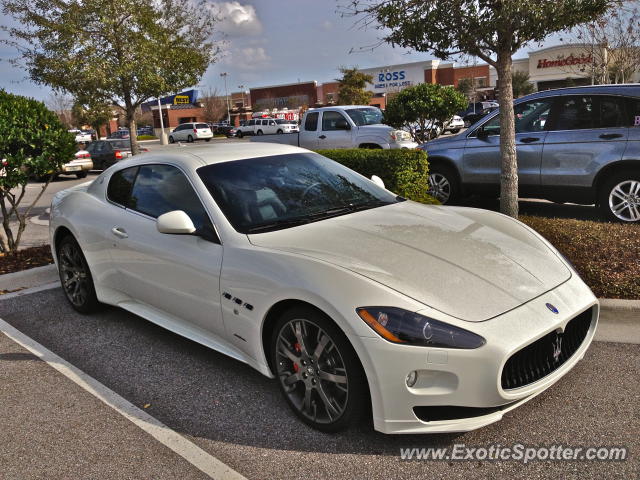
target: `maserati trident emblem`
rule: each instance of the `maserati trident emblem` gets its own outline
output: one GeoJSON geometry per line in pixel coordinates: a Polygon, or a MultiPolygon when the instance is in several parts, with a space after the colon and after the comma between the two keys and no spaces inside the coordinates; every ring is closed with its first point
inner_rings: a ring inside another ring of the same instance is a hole
{"type": "Polygon", "coordinates": [[[550,303],[545,303],[546,306],[552,313],[557,314],[559,313],[559,311],[554,305],[550,303]]]}
{"type": "Polygon", "coordinates": [[[554,362],[558,363],[561,354],[562,338],[563,337],[558,334],[555,339],[552,345],[553,347],[553,356],[554,362]]]}

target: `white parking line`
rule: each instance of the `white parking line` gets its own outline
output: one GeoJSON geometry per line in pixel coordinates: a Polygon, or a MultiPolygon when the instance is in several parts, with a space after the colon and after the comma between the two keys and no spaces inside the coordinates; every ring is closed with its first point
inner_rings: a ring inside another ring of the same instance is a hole
{"type": "Polygon", "coordinates": [[[13,327],[0,318],[0,332],[35,355],[88,392],[116,411],[210,477],[216,479],[247,480],[243,476],[187,439],[131,403],[110,389],[13,327]]]}

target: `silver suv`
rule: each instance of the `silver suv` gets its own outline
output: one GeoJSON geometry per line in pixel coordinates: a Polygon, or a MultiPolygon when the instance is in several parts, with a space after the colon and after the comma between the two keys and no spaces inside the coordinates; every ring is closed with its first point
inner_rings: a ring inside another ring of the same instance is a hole
{"type": "MultiPolygon", "coordinates": [[[[545,91],[526,96],[515,101],[516,144],[518,159],[519,189],[521,197],[542,198],[557,202],[567,202],[598,205],[608,219],[632,223],[640,223],[640,84],[575,87],[545,91]]],[[[444,204],[453,203],[463,195],[472,194],[499,195],[500,175],[501,170],[499,112],[495,111],[478,121],[461,134],[428,142],[420,147],[428,153],[430,165],[430,185],[432,193],[444,204]]]]}

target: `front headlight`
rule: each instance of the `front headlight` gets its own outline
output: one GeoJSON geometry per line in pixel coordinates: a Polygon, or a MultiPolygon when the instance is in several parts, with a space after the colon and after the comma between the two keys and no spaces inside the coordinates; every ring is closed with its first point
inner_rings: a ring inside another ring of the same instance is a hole
{"type": "Polygon", "coordinates": [[[484,338],[466,330],[427,317],[419,314],[395,307],[364,307],[355,309],[359,316],[375,331],[381,336],[390,342],[409,345],[463,349],[475,349],[487,343],[484,338]]]}
{"type": "Polygon", "coordinates": [[[409,140],[410,139],[410,135],[409,133],[402,130],[394,130],[390,131],[390,137],[392,141],[396,142],[409,140]]]}

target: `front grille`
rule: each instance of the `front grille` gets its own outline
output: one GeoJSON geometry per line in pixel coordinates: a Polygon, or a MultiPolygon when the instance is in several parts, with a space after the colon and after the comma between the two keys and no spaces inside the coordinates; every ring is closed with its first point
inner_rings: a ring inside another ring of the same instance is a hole
{"type": "Polygon", "coordinates": [[[593,309],[589,309],[571,320],[567,325],[563,333],[551,332],[538,340],[515,353],[508,359],[502,371],[501,382],[503,389],[513,389],[523,387],[539,380],[556,370],[568,360],[579,348],[585,339],[593,318],[593,309]]]}

